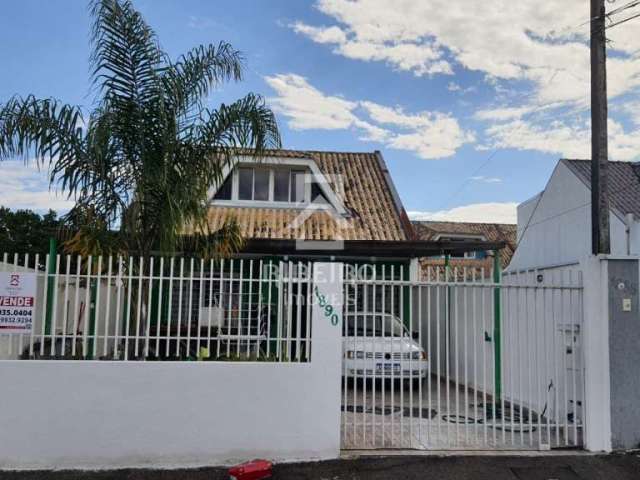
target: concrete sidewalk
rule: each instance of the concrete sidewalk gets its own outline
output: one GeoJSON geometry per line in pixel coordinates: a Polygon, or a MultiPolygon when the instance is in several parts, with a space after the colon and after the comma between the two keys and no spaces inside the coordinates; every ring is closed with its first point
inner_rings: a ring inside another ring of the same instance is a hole
{"type": "MultiPolygon", "coordinates": [[[[281,464],[275,466],[273,480],[303,480],[307,479],[338,480],[398,480],[403,479],[442,480],[640,480],[640,452],[634,453],[596,456],[592,455],[504,456],[409,456],[371,457],[320,462],[281,464]]],[[[45,472],[41,471],[23,472],[0,472],[0,480],[195,480],[220,480],[228,478],[225,468],[203,468],[186,470],[128,470],[94,472],[68,471],[45,472]]]]}

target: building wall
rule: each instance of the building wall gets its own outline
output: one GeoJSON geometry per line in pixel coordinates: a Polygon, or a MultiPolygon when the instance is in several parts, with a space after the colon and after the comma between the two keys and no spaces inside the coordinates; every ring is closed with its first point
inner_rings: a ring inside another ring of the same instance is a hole
{"type": "Polygon", "coordinates": [[[637,370],[640,359],[640,312],[638,305],[639,271],[637,259],[609,260],[608,290],[609,330],[609,353],[611,388],[611,420],[612,448],[617,449],[632,449],[640,446],[640,403],[638,399],[640,395],[640,375],[637,370]],[[625,311],[622,307],[623,299],[630,300],[630,311],[625,311]]]}
{"type": "MultiPolygon", "coordinates": [[[[571,172],[561,161],[555,169],[537,206],[537,196],[518,207],[518,233],[519,245],[507,270],[512,271],[524,269],[545,267],[578,261],[591,253],[591,224],[590,189],[571,172]]],[[[614,214],[610,214],[611,254],[626,254],[626,228],[624,222],[614,214]]],[[[640,254],[640,235],[636,234],[633,239],[632,253],[640,254]]],[[[637,221],[633,229],[640,231],[637,221]]]]}

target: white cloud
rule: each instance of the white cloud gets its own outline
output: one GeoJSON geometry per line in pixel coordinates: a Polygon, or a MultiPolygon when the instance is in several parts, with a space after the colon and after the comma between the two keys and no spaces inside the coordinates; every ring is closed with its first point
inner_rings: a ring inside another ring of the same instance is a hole
{"type": "Polygon", "coordinates": [[[471,178],[470,176],[470,180],[477,182],[484,183],[501,183],[502,179],[498,177],[477,176],[472,176],[471,178]]]}
{"type": "Polygon", "coordinates": [[[73,206],[74,202],[66,199],[66,195],[49,190],[48,177],[46,171],[40,171],[32,164],[26,165],[20,161],[1,161],[0,166],[0,178],[2,178],[2,188],[0,192],[0,205],[13,209],[28,209],[39,211],[55,210],[59,213],[68,211],[73,206]]]}
{"type": "Polygon", "coordinates": [[[528,106],[526,107],[502,107],[490,109],[485,109],[477,111],[474,115],[474,118],[481,120],[486,120],[503,121],[517,119],[533,111],[535,107],[528,106]]]}
{"type": "Polygon", "coordinates": [[[400,133],[389,139],[388,146],[392,148],[413,151],[423,158],[439,158],[451,156],[464,144],[474,141],[474,136],[470,133],[463,130],[454,117],[438,112],[420,112],[416,114],[407,114],[400,108],[391,108],[371,102],[365,101],[360,104],[375,122],[384,125],[389,125],[403,129],[408,129],[410,133],[400,133]]]}
{"type": "MultiPolygon", "coordinates": [[[[335,53],[353,59],[385,62],[400,70],[410,71],[417,75],[434,74],[452,74],[454,66],[484,73],[489,78],[529,82],[533,89],[532,104],[562,103],[587,104],[589,97],[589,24],[578,26],[589,18],[589,5],[583,0],[548,0],[542,3],[536,0],[476,2],[452,2],[448,0],[413,1],[407,0],[318,0],[315,5],[323,13],[334,20],[334,24],[319,27],[297,22],[291,28],[318,43],[330,45],[335,53]]],[[[632,21],[608,31],[610,57],[608,61],[608,84],[610,97],[614,97],[640,85],[640,38],[632,21]]],[[[617,8],[618,4],[610,4],[608,9],[617,8]]]]}
{"type": "Polygon", "coordinates": [[[447,85],[447,90],[452,91],[459,91],[462,89],[460,85],[453,81],[450,81],[447,85]]]}
{"type": "Polygon", "coordinates": [[[324,44],[327,43],[343,43],[347,40],[346,35],[343,30],[336,26],[328,27],[315,27],[304,24],[300,22],[297,22],[291,25],[294,30],[311,38],[315,42],[324,44]]]}
{"type": "Polygon", "coordinates": [[[430,74],[453,74],[450,64],[442,59],[442,54],[435,45],[423,42],[407,42],[392,44],[381,44],[350,38],[344,30],[338,26],[322,27],[316,27],[299,22],[295,22],[291,26],[295,32],[305,35],[317,43],[335,45],[334,52],[351,59],[385,61],[401,70],[412,71],[417,75],[430,74]]]}
{"type": "Polygon", "coordinates": [[[517,223],[517,203],[513,202],[506,202],[504,203],[479,203],[456,207],[449,210],[444,210],[432,212],[409,211],[408,216],[413,220],[424,220],[466,222],[503,223],[508,223],[513,224],[517,223]]]}
{"type": "Polygon", "coordinates": [[[622,110],[630,117],[632,121],[636,126],[640,127],[640,100],[636,101],[625,102],[623,106],[622,105],[622,110]]]}
{"type": "MultiPolygon", "coordinates": [[[[511,122],[492,125],[486,131],[491,143],[490,148],[512,148],[520,150],[534,150],[559,155],[570,158],[590,158],[590,128],[587,122],[569,122],[558,120],[547,122],[538,122],[520,119],[511,122]]],[[[640,130],[633,132],[627,132],[619,122],[609,119],[608,125],[609,147],[609,156],[611,160],[620,160],[627,161],[636,160],[640,154],[640,130]]]]}
{"type": "Polygon", "coordinates": [[[278,96],[270,100],[276,109],[289,117],[289,126],[295,130],[318,129],[346,129],[351,127],[358,118],[351,112],[357,107],[357,103],[348,101],[336,96],[327,96],[309,84],[304,77],[293,74],[282,74],[264,78],[269,86],[275,90],[278,96]]]}
{"type": "Polygon", "coordinates": [[[278,95],[270,101],[277,111],[287,117],[289,126],[296,130],[321,129],[329,130],[346,129],[354,129],[360,133],[360,139],[381,143],[390,148],[410,151],[422,158],[428,159],[449,157],[454,154],[461,146],[474,140],[474,135],[461,127],[456,119],[448,113],[423,111],[409,114],[399,107],[391,107],[368,101],[353,101],[340,97],[325,94],[309,84],[305,78],[294,74],[281,74],[265,77],[265,80],[278,95]]]}

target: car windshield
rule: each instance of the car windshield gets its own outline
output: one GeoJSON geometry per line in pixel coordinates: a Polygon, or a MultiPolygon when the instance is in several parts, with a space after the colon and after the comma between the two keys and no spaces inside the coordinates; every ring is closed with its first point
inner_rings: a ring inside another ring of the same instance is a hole
{"type": "Polygon", "coordinates": [[[396,316],[389,314],[365,314],[346,315],[346,335],[351,336],[381,337],[385,336],[400,337],[408,335],[408,332],[403,324],[396,316]]]}

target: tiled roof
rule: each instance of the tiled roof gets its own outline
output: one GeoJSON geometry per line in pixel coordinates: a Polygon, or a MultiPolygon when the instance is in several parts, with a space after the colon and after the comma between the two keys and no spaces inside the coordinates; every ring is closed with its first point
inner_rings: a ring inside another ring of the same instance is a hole
{"type": "Polygon", "coordinates": [[[243,236],[250,239],[362,240],[399,241],[413,238],[413,230],[391,181],[383,159],[379,152],[368,153],[274,150],[267,153],[263,161],[268,163],[268,158],[298,158],[314,160],[349,213],[345,219],[325,211],[303,212],[299,209],[212,206],[209,213],[209,223],[215,230],[231,217],[235,217],[240,225],[243,236]],[[337,177],[342,178],[342,189],[334,187],[332,180],[337,177]],[[296,226],[291,225],[301,212],[307,216],[296,226]]]}
{"type": "MultiPolygon", "coordinates": [[[[452,222],[426,221],[414,221],[413,223],[416,233],[421,240],[435,240],[438,236],[457,235],[482,236],[484,240],[493,242],[500,241],[505,242],[505,247],[500,251],[502,268],[506,267],[509,263],[512,257],[516,246],[517,228],[516,224],[480,223],[452,222]]],[[[468,259],[456,259],[456,261],[463,262],[470,265],[479,261],[468,259]]]]}
{"type": "MultiPolygon", "coordinates": [[[[617,210],[623,215],[631,213],[640,218],[640,163],[613,161],[609,163],[608,173],[609,183],[609,198],[611,207],[617,210]]],[[[591,160],[563,159],[562,161],[590,188],[591,182],[591,160]]]]}

